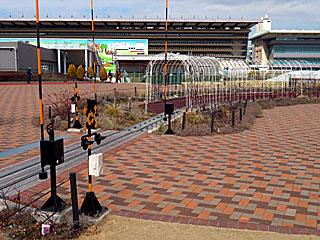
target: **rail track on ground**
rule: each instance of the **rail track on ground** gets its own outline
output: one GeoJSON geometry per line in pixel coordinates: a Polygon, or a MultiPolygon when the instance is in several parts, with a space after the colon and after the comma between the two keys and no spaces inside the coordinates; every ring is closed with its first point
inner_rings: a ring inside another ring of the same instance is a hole
{"type": "MultiPolygon", "coordinates": [[[[40,156],[36,156],[25,160],[19,163],[1,169],[0,180],[0,191],[4,192],[6,199],[18,192],[16,191],[22,191],[41,182],[39,179],[38,175],[41,170],[40,163],[40,156]]],[[[108,131],[100,132],[102,136],[108,137],[98,145],[94,142],[92,149],[92,154],[104,152],[109,150],[119,145],[137,137],[145,132],[152,130],[156,127],[163,121],[164,114],[162,113],[147,120],[132,126],[120,131],[108,131]]],[[[64,163],[57,166],[57,174],[69,169],[76,165],[88,160],[87,151],[84,151],[80,145],[80,137],[78,142],[76,142],[64,147],[64,163]]],[[[178,116],[181,112],[181,108],[174,112],[174,117],[178,116]]],[[[48,165],[45,170],[46,171],[50,170],[49,169],[48,165]]]]}

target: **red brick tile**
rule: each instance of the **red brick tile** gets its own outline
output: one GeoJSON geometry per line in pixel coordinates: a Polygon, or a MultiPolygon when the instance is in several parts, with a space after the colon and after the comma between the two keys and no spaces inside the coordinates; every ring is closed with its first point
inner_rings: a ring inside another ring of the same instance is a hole
{"type": "Polygon", "coordinates": [[[164,213],[169,213],[176,207],[172,205],[168,205],[162,209],[161,212],[164,213]]]}
{"type": "Polygon", "coordinates": [[[232,214],[235,208],[231,207],[227,207],[223,210],[223,214],[230,215],[232,214]]]}
{"type": "Polygon", "coordinates": [[[279,204],[277,207],[277,211],[279,211],[286,212],[287,206],[288,205],[279,204]]]}
{"type": "Polygon", "coordinates": [[[303,214],[298,213],[297,215],[296,213],[296,217],[295,220],[301,222],[305,222],[306,220],[306,216],[307,215],[303,214]]]}
{"type": "Polygon", "coordinates": [[[265,212],[263,215],[263,220],[265,220],[272,221],[274,214],[272,213],[265,212]]]}
{"type": "Polygon", "coordinates": [[[317,220],[315,219],[311,219],[307,218],[306,221],[306,226],[310,227],[317,228],[317,220]]]}
{"type": "Polygon", "coordinates": [[[248,223],[250,220],[250,218],[242,216],[241,216],[239,220],[239,222],[246,223],[248,223]]]}
{"type": "Polygon", "coordinates": [[[203,200],[206,201],[211,202],[214,198],[216,196],[208,194],[203,200]]]}
{"type": "Polygon", "coordinates": [[[253,196],[254,198],[258,198],[261,199],[263,195],[263,193],[259,192],[255,192],[253,196]]]}
{"type": "Polygon", "coordinates": [[[210,216],[211,212],[205,211],[201,212],[198,216],[198,218],[206,219],[210,216]]]}
{"type": "Polygon", "coordinates": [[[289,201],[292,203],[298,203],[299,199],[300,198],[294,197],[290,197],[289,201]]]}
{"type": "Polygon", "coordinates": [[[248,199],[241,199],[239,203],[240,206],[247,206],[249,204],[250,200],[248,199]]]}
{"type": "Polygon", "coordinates": [[[227,203],[219,203],[216,208],[217,209],[219,209],[223,210],[227,207],[227,203]]]}
{"type": "Polygon", "coordinates": [[[135,200],[133,201],[127,206],[130,207],[134,208],[135,207],[141,203],[141,201],[135,200]]]}
{"type": "Polygon", "coordinates": [[[304,208],[308,208],[308,202],[306,201],[299,200],[298,205],[300,207],[304,208]]]}
{"type": "Polygon", "coordinates": [[[193,209],[200,203],[192,201],[185,207],[188,208],[193,209]]]}
{"type": "Polygon", "coordinates": [[[260,208],[256,208],[256,209],[254,213],[255,215],[259,215],[263,216],[265,212],[265,209],[260,208]]]}

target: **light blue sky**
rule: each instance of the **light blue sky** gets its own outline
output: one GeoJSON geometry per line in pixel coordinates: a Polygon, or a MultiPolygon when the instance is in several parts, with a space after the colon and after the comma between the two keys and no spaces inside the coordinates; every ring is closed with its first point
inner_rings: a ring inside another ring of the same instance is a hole
{"type": "MultiPolygon", "coordinates": [[[[169,0],[169,14],[171,18],[194,18],[218,18],[235,18],[256,19],[268,14],[272,19],[273,22],[272,29],[320,29],[320,0],[199,0],[195,1],[187,0],[169,0]]],[[[110,1],[94,0],[94,8],[95,14],[99,17],[126,17],[145,18],[143,17],[151,18],[164,17],[165,11],[165,0],[124,0],[110,1]]],[[[39,0],[41,17],[58,17],[59,13],[63,17],[83,17],[84,15],[89,18],[90,12],[90,0],[39,0]]],[[[0,0],[0,17],[7,17],[11,14],[12,17],[21,17],[22,13],[26,17],[33,17],[35,13],[35,0],[0,0]]]]}

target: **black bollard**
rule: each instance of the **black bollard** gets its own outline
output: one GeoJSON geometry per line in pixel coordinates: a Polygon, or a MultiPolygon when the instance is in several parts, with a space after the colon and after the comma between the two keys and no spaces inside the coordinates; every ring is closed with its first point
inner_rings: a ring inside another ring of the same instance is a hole
{"type": "Polygon", "coordinates": [[[166,132],[164,133],[166,134],[173,135],[174,133],[172,129],[171,128],[171,116],[174,112],[174,104],[172,103],[165,103],[165,116],[168,115],[168,128],[166,132]]]}
{"type": "Polygon", "coordinates": [[[182,126],[182,130],[186,129],[185,128],[186,114],[186,112],[183,112],[182,126]]]}
{"type": "Polygon", "coordinates": [[[236,126],[235,125],[235,110],[232,110],[232,127],[236,126]]]}
{"type": "Polygon", "coordinates": [[[74,172],[70,172],[70,180],[71,192],[72,208],[73,216],[74,230],[79,229],[79,214],[78,201],[77,192],[76,177],[76,173],[74,172]]]}
{"type": "Polygon", "coordinates": [[[135,86],[135,96],[137,96],[137,88],[135,86]]]}
{"type": "Polygon", "coordinates": [[[68,110],[68,129],[72,128],[71,127],[71,121],[70,110],[68,110]]]}
{"type": "Polygon", "coordinates": [[[243,115],[247,114],[246,113],[247,101],[247,100],[246,98],[244,105],[244,110],[243,115]]]}
{"type": "Polygon", "coordinates": [[[319,98],[319,89],[317,92],[317,98],[319,98]]]}
{"type": "Polygon", "coordinates": [[[240,108],[240,120],[242,123],[242,108],[240,108]]]}
{"type": "Polygon", "coordinates": [[[48,113],[49,120],[51,120],[51,114],[52,116],[51,111],[51,106],[49,106],[48,113]]]}
{"type": "Polygon", "coordinates": [[[211,123],[211,133],[214,133],[214,122],[215,114],[216,113],[212,112],[211,123]]]}

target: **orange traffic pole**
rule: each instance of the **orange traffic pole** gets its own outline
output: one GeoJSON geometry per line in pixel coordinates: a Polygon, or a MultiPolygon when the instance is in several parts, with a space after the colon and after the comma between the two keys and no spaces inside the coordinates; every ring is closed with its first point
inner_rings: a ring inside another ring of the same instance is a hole
{"type": "MultiPolygon", "coordinates": [[[[94,24],[93,7],[93,0],[91,0],[91,8],[92,26],[92,33],[93,45],[94,63],[94,86],[95,98],[95,102],[97,105],[97,100],[96,83],[96,59],[95,50],[94,33],[94,24]]],[[[90,175],[88,175],[88,191],[91,192],[92,192],[92,176],[90,175]]],[[[88,148],[88,157],[90,157],[91,153],[91,145],[89,145],[88,148]]],[[[88,132],[89,136],[91,133],[91,129],[89,127],[88,132]]],[[[91,141],[91,137],[89,137],[88,140],[89,141],[91,141]]],[[[89,161],[88,162],[89,164],[89,161]]]]}
{"type": "Polygon", "coordinates": [[[41,134],[41,140],[44,140],[44,129],[43,124],[44,126],[43,117],[43,106],[42,95],[42,91],[41,72],[41,64],[40,45],[40,34],[39,13],[39,7],[38,0],[36,0],[36,22],[37,40],[37,58],[38,64],[39,88],[39,98],[40,112],[40,116],[41,134]]]}
{"type": "Polygon", "coordinates": [[[91,9],[92,25],[92,32],[93,46],[94,62],[94,85],[95,99],[97,102],[97,96],[96,79],[96,72],[97,74],[96,68],[96,64],[95,47],[95,43],[94,38],[95,40],[94,28],[94,24],[93,7],[93,0],[91,0],[91,9]]]}

